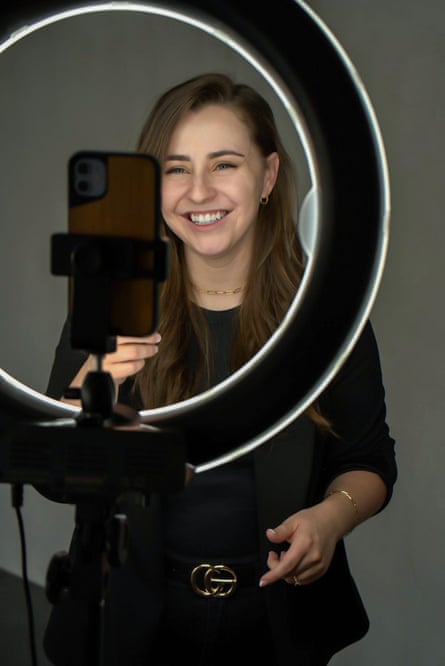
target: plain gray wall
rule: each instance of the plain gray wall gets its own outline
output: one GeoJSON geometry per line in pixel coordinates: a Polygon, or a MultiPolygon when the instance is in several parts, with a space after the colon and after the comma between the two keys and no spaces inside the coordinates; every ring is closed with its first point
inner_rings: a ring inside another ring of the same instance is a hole
{"type": "Polygon", "coordinates": [[[445,663],[443,644],[445,581],[443,570],[445,546],[445,495],[443,491],[445,462],[443,418],[445,397],[445,319],[443,313],[444,268],[443,257],[445,234],[443,223],[443,202],[445,163],[444,116],[445,6],[442,0],[372,0],[313,0],[309,3],[331,28],[358,69],[373,102],[385,142],[391,179],[392,209],[389,251],[385,271],[372,316],[379,342],[386,387],[389,419],[397,445],[399,476],[392,501],[387,510],[347,538],[350,560],[370,615],[371,631],[365,639],[333,660],[335,666],[440,666],[445,663]]]}
{"type": "MultiPolygon", "coordinates": [[[[372,626],[368,636],[333,659],[334,666],[443,666],[443,627],[445,525],[443,419],[445,364],[443,359],[444,319],[441,311],[443,288],[443,249],[445,234],[439,208],[444,187],[444,94],[445,6],[441,0],[311,0],[309,4],[334,33],[358,70],[375,108],[385,144],[390,174],[392,207],[390,242],[385,272],[371,316],[379,342],[387,395],[388,417],[397,445],[399,477],[391,504],[384,512],[351,534],[347,540],[350,562],[370,616],[372,626]]],[[[62,53],[54,57],[59,37],[45,35],[43,52],[48,60],[36,68],[27,55],[3,54],[0,59],[0,81],[14,77],[17,100],[24,94],[29,104],[26,114],[19,101],[1,97],[20,128],[0,126],[2,160],[21,149],[22,160],[12,159],[10,181],[0,178],[2,215],[1,279],[2,291],[2,366],[42,391],[51,352],[64,313],[65,285],[48,276],[47,231],[65,229],[65,173],[60,167],[71,150],[93,146],[109,148],[112,136],[116,147],[131,148],[137,128],[157,91],[140,91],[155,81],[165,87],[191,69],[184,56],[198,52],[195,70],[221,63],[234,74],[256,77],[221,47],[201,36],[186,44],[179,57],[171,50],[160,59],[156,40],[168,33],[150,35],[154,50],[147,54],[146,36],[134,34],[134,26],[128,26],[131,42],[146,60],[147,80],[142,82],[125,57],[125,44],[114,44],[121,54],[114,62],[112,50],[85,29],[83,43],[73,42],[71,24],[62,37],[67,49],[93,51],[97,43],[97,59],[83,72],[84,101],[89,110],[90,134],[77,117],[68,115],[78,70],[72,72],[62,53]],[[50,219],[44,233],[35,233],[30,256],[24,242],[45,214],[50,219]],[[113,59],[115,71],[104,79],[99,64],[104,58],[113,59]],[[35,282],[40,286],[31,304],[27,302],[29,286],[35,282]],[[104,97],[110,102],[106,112],[93,113],[104,97]],[[48,210],[47,188],[54,187],[53,209],[48,210]],[[52,145],[56,163],[48,159],[48,146],[52,145]],[[5,255],[13,257],[5,270],[5,255]],[[29,202],[35,214],[29,220],[29,202]],[[57,115],[60,105],[67,113],[57,115]],[[43,116],[36,111],[43,106],[43,116]]],[[[50,555],[67,545],[72,528],[72,509],[48,502],[26,487],[24,512],[31,579],[42,583],[50,555]]],[[[1,519],[0,566],[20,573],[18,531],[6,488],[0,488],[0,513],[1,519]]]]}

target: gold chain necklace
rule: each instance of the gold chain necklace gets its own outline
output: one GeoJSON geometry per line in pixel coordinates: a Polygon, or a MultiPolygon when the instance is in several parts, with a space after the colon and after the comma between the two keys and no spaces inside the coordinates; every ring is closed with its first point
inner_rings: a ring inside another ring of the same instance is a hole
{"type": "Polygon", "coordinates": [[[197,287],[194,285],[192,285],[199,293],[209,295],[225,295],[236,294],[241,292],[243,288],[243,286],[238,287],[234,289],[228,290],[212,290],[204,289],[197,287]]]}

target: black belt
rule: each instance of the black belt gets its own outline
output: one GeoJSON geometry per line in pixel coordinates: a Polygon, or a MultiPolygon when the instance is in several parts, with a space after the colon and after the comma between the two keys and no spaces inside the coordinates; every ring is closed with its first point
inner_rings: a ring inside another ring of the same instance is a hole
{"type": "Polygon", "coordinates": [[[223,598],[231,596],[238,588],[258,586],[259,578],[258,566],[252,563],[234,563],[228,564],[211,560],[200,563],[191,563],[169,558],[166,562],[166,574],[167,578],[190,585],[192,589],[197,595],[208,598],[223,598]]]}

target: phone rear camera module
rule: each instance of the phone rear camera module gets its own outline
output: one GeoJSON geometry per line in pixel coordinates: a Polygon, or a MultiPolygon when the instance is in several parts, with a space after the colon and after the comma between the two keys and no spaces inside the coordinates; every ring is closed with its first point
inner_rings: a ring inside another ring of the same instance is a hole
{"type": "Polygon", "coordinates": [[[105,162],[100,159],[93,157],[83,157],[74,164],[74,181],[73,183],[75,192],[80,195],[95,198],[103,196],[106,192],[107,184],[107,175],[105,162]]]}

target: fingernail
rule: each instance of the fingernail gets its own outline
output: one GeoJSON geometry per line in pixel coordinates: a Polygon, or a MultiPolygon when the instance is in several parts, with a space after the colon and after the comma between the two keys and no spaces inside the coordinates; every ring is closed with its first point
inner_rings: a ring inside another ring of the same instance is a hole
{"type": "Polygon", "coordinates": [[[264,581],[262,578],[259,582],[259,587],[261,588],[266,586],[267,585],[267,581],[264,581]]]}

